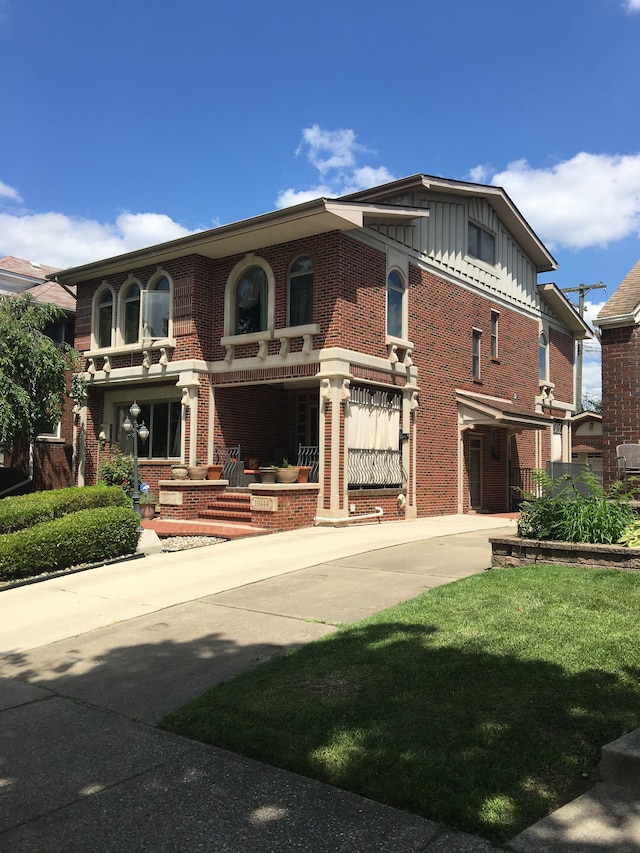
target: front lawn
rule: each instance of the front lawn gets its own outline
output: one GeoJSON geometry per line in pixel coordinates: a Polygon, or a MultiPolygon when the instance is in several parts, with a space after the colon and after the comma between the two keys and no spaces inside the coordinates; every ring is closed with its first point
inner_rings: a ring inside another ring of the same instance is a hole
{"type": "Polygon", "coordinates": [[[489,571],[436,589],[268,663],[214,689],[164,720],[166,729],[306,775],[501,843],[577,794],[579,787],[592,784],[602,745],[640,725],[640,574],[548,566],[489,571]]]}

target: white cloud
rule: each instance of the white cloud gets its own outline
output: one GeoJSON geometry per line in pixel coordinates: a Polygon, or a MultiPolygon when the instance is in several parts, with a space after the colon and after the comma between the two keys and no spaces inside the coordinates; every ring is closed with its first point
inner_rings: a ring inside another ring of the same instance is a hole
{"type": "MultiPolygon", "coordinates": [[[[524,158],[510,163],[505,171],[493,174],[491,183],[505,188],[534,228],[551,247],[558,245],[578,249],[594,246],[602,247],[633,234],[640,234],[640,154],[626,155],[591,154],[582,152],[570,159],[548,168],[534,168],[524,158]]],[[[484,167],[476,167],[473,173],[484,167]]]]}
{"type": "Polygon", "coordinates": [[[192,232],[175,222],[167,215],[152,213],[122,213],[114,223],[101,223],[94,220],[73,218],[60,213],[49,212],[41,214],[22,214],[0,213],[0,254],[14,256],[58,267],[66,267],[86,263],[185,236],[192,232]]]}
{"type": "Polygon", "coordinates": [[[625,0],[624,7],[626,11],[632,14],[640,11],[640,0],[625,0]]]}
{"type": "Polygon", "coordinates": [[[385,166],[374,167],[366,165],[359,165],[358,158],[376,153],[358,143],[355,131],[347,128],[328,130],[316,124],[303,130],[301,141],[296,151],[296,157],[305,152],[309,162],[319,173],[321,181],[308,189],[300,190],[289,188],[279,192],[276,201],[276,207],[280,208],[322,197],[335,197],[355,192],[393,180],[394,177],[385,166]]]}
{"type": "Polygon", "coordinates": [[[0,182],[0,199],[7,199],[11,201],[22,202],[22,199],[18,193],[17,190],[1,181],[0,182]]]}

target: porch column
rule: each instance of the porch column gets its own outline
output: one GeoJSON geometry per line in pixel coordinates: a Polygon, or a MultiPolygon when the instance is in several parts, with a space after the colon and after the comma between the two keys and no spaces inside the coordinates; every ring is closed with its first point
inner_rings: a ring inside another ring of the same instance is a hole
{"type": "Polygon", "coordinates": [[[320,375],[319,461],[320,481],[318,524],[348,524],[349,513],[347,488],[348,484],[347,467],[348,463],[345,418],[345,407],[348,403],[349,395],[350,374],[346,371],[338,374],[320,375]]]}
{"type": "Polygon", "coordinates": [[[403,391],[402,429],[410,437],[408,442],[402,442],[402,463],[407,475],[407,501],[405,511],[405,518],[417,518],[417,410],[419,405],[418,398],[418,392],[415,387],[407,386],[403,391]]]}
{"type": "Polygon", "coordinates": [[[195,464],[198,426],[198,403],[199,381],[197,375],[190,373],[186,375],[181,374],[177,385],[182,389],[182,420],[181,459],[191,465],[195,464]],[[187,414],[189,418],[189,442],[187,447],[186,426],[187,414]]]}

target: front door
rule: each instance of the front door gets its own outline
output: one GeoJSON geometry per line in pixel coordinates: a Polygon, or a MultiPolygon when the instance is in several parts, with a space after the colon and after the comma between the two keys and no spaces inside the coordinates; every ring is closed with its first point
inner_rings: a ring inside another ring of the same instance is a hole
{"type": "Polygon", "coordinates": [[[469,466],[468,470],[469,482],[469,506],[473,509],[481,509],[482,505],[482,437],[471,436],[469,440],[469,466]]]}

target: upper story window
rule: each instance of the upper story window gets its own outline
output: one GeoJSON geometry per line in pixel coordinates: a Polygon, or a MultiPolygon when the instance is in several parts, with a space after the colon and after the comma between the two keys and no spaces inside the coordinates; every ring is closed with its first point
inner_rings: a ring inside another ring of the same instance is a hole
{"type": "Polygon", "coordinates": [[[548,339],[546,334],[542,332],[539,338],[539,381],[548,381],[548,371],[549,367],[548,362],[548,339]]]}
{"type": "Polygon", "coordinates": [[[301,257],[294,262],[290,269],[288,283],[288,296],[289,314],[288,325],[292,327],[311,324],[313,320],[313,261],[308,257],[301,257]]]}
{"type": "Polygon", "coordinates": [[[136,281],[132,282],[123,289],[122,297],[123,329],[122,328],[123,342],[126,344],[136,343],[139,339],[140,335],[140,317],[141,287],[136,281]]]}
{"type": "Polygon", "coordinates": [[[491,358],[496,359],[498,358],[498,330],[499,312],[495,311],[491,311],[491,358]]]}
{"type": "Polygon", "coordinates": [[[161,339],[169,337],[171,316],[171,284],[169,278],[164,274],[155,280],[151,282],[147,290],[143,292],[143,339],[161,339]]]}
{"type": "Polygon", "coordinates": [[[267,309],[268,287],[266,272],[260,266],[252,266],[245,270],[241,275],[235,287],[235,323],[234,334],[240,335],[267,330],[267,309]]]}
{"type": "Polygon", "coordinates": [[[113,292],[109,286],[104,286],[96,295],[94,306],[94,326],[93,330],[95,343],[98,348],[107,348],[113,346],[114,326],[114,309],[115,305],[113,292]]]}
{"type": "Polygon", "coordinates": [[[468,222],[468,254],[473,257],[492,265],[495,265],[495,235],[474,223],[468,222]]]}
{"type": "Polygon", "coordinates": [[[477,329],[472,329],[472,375],[474,379],[480,379],[481,371],[480,372],[481,360],[481,330],[477,329]]]}
{"type": "Polygon", "coordinates": [[[405,312],[405,287],[403,278],[397,270],[392,270],[388,273],[387,280],[387,335],[398,338],[402,338],[406,336],[406,332],[404,320],[405,312]]]}

